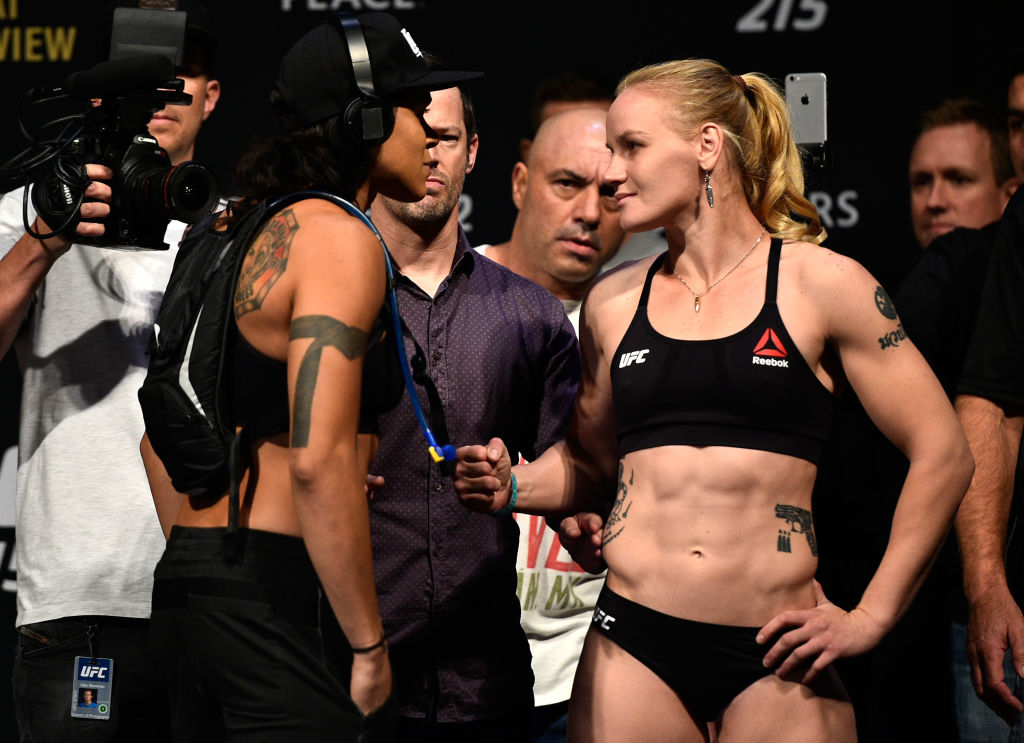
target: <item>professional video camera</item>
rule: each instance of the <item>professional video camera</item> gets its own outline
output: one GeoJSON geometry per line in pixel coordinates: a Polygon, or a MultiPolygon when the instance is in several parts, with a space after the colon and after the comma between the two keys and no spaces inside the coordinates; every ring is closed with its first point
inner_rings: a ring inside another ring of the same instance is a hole
{"type": "Polygon", "coordinates": [[[183,92],[184,80],[174,77],[175,60],[180,61],[186,20],[184,12],[125,9],[126,13],[115,12],[111,49],[129,48],[131,56],[113,59],[69,76],[62,85],[31,90],[22,96],[22,103],[33,106],[58,99],[92,101],[83,112],[49,121],[39,131],[62,127],[56,138],[33,137],[21,129],[34,146],[0,168],[0,186],[5,192],[29,183],[25,195],[25,226],[30,235],[43,239],[61,233],[80,243],[109,247],[152,249],[168,249],[162,238],[171,219],[191,223],[211,212],[219,200],[215,176],[205,167],[192,161],[174,165],[146,127],[152,114],[168,105],[190,105],[193,96],[183,92]],[[112,169],[110,215],[104,220],[105,234],[91,239],[74,233],[89,180],[85,167],[87,163],[100,163],[112,169]],[[27,222],[28,190],[36,210],[53,231],[47,234],[36,233],[27,222]],[[153,43],[155,18],[166,26],[169,20],[172,42],[153,43]]]}

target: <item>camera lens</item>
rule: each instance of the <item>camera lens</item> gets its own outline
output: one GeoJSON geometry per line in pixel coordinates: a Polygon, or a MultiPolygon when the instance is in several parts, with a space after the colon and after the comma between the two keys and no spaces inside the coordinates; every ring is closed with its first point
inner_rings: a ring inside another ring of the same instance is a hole
{"type": "Polygon", "coordinates": [[[216,180],[211,171],[195,162],[189,161],[173,167],[152,172],[147,179],[146,188],[147,192],[161,199],[166,210],[172,218],[188,223],[194,222],[211,212],[218,202],[218,190],[216,180]]]}

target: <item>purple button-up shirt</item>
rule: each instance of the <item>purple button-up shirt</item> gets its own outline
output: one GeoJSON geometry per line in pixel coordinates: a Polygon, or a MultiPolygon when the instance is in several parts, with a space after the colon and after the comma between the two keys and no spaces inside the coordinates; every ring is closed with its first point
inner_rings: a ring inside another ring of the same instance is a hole
{"type": "MultiPolygon", "coordinates": [[[[386,485],[375,493],[371,506],[371,526],[376,584],[389,643],[400,713],[412,717],[435,717],[440,722],[460,722],[493,718],[532,707],[532,677],[528,644],[519,623],[515,560],[519,541],[515,519],[471,512],[461,505],[453,489],[451,466],[433,463],[406,394],[395,409],[379,417],[380,448],[371,472],[385,476],[386,485]]],[[[420,402],[440,444],[483,444],[496,435],[504,439],[510,451],[532,460],[562,437],[574,400],[580,370],[576,336],[560,302],[546,290],[474,252],[461,230],[452,269],[433,299],[404,276],[397,276],[398,306],[407,329],[405,341],[420,402]]]]}

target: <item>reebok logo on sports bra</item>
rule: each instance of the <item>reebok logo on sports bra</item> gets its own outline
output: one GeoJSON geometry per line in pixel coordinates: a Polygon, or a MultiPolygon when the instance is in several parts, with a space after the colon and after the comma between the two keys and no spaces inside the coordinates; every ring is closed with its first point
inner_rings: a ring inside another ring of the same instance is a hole
{"type": "Polygon", "coordinates": [[[637,364],[641,364],[645,362],[645,356],[649,353],[649,349],[643,349],[622,353],[619,360],[618,368],[624,368],[629,366],[635,362],[637,364]]]}
{"type": "Polygon", "coordinates": [[[788,368],[789,364],[785,359],[788,354],[777,333],[768,327],[753,350],[752,364],[782,367],[788,368]]]}

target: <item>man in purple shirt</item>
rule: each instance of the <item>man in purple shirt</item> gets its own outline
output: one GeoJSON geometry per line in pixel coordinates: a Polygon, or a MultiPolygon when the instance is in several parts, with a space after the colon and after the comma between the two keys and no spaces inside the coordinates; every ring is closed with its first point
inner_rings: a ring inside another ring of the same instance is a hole
{"type": "MultiPolygon", "coordinates": [[[[533,703],[529,646],[519,622],[515,564],[519,531],[511,515],[496,517],[468,512],[455,496],[449,467],[432,462],[407,396],[397,407],[379,418],[380,447],[371,471],[384,477],[384,485],[375,490],[370,512],[377,589],[390,649],[400,716],[400,741],[528,741],[533,703]]],[[[439,136],[424,200],[404,205],[378,196],[370,209],[396,263],[399,304],[418,397],[440,443],[464,444],[506,435],[523,457],[533,459],[561,437],[572,407],[580,369],[575,335],[560,302],[539,286],[475,253],[458,223],[458,201],[466,173],[473,169],[478,143],[472,109],[464,93],[454,88],[433,93],[425,119],[439,136]]]]}

